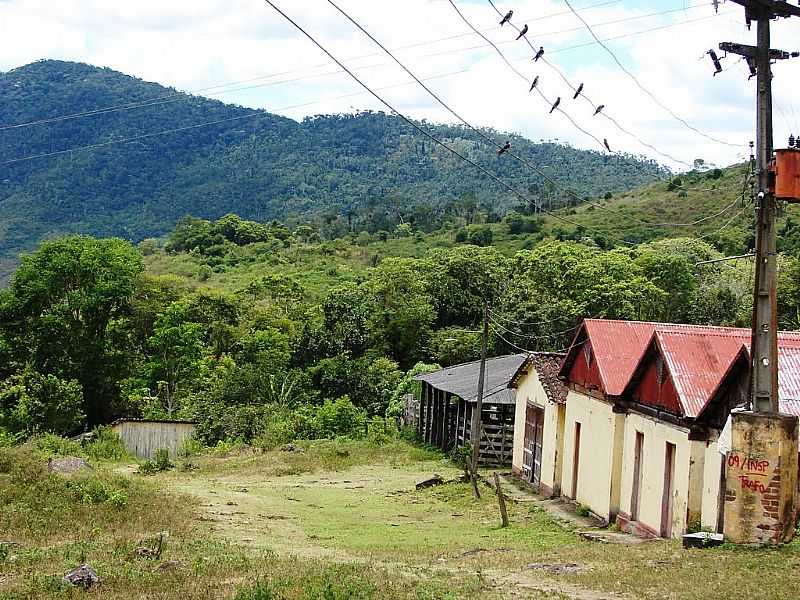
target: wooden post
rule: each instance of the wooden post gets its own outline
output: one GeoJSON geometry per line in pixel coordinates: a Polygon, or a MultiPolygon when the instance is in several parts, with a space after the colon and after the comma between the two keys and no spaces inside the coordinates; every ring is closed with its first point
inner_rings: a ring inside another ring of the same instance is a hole
{"type": "Polygon", "coordinates": [[[504,497],[501,486],[499,477],[497,472],[495,470],[494,474],[494,478],[495,486],[498,498],[499,507],[501,516],[502,525],[503,529],[509,525],[507,510],[504,497]]]}
{"type": "Polygon", "coordinates": [[[481,358],[477,395],[476,402],[473,410],[470,436],[472,445],[471,470],[471,475],[473,482],[473,490],[476,498],[480,497],[476,481],[477,475],[480,452],[480,442],[482,426],[482,416],[483,398],[485,381],[486,359],[488,342],[489,324],[489,311],[488,302],[484,306],[484,315],[481,358]]]}

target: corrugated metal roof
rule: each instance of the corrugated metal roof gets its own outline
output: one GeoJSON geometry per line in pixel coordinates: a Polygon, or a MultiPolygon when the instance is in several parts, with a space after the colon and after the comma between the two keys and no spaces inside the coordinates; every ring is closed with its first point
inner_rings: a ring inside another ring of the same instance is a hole
{"type": "MultiPolygon", "coordinates": [[[[659,325],[654,332],[652,341],[663,358],[677,392],[683,415],[694,419],[700,414],[711,399],[742,349],[749,351],[751,333],[749,329],[705,326],[670,326],[663,329],[659,325]]],[[[794,397],[800,400],[800,359],[800,332],[779,332],[779,397],[784,398],[794,397]]]]}
{"type": "Polygon", "coordinates": [[[797,416],[800,416],[800,348],[796,347],[787,348],[782,346],[779,340],[779,400],[781,412],[797,416]]]}
{"type": "Polygon", "coordinates": [[[746,338],[735,331],[730,331],[723,334],[704,329],[692,330],[656,330],[653,341],[659,348],[678,395],[678,399],[684,416],[696,418],[707,404],[737,355],[741,352],[746,338]]]}
{"type": "MultiPolygon", "coordinates": [[[[604,391],[608,396],[619,396],[623,394],[652,340],[656,339],[661,348],[679,395],[686,416],[696,416],[707,403],[742,346],[749,348],[751,334],[750,329],[650,322],[586,319],[576,335],[573,345],[560,371],[562,378],[567,376],[572,362],[577,358],[581,347],[588,342],[601,377],[604,391]]],[[[791,350],[786,359],[786,366],[779,365],[781,398],[796,399],[800,407],[800,332],[779,332],[779,344],[781,355],[791,350]]]]}
{"type": "MultiPolygon", "coordinates": [[[[477,390],[480,366],[480,361],[475,361],[440,370],[432,373],[418,375],[414,379],[428,383],[435,388],[452,394],[469,402],[477,401],[477,390]]],[[[528,354],[511,355],[487,359],[484,396],[484,400],[499,404],[513,404],[515,400],[515,390],[507,388],[509,383],[516,372],[528,354]]]]}

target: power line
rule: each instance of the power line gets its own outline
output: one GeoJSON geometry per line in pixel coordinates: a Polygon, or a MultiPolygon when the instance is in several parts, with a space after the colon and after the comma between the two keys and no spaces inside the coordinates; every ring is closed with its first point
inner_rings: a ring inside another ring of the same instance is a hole
{"type": "MultiPolygon", "coordinates": [[[[0,131],[16,129],[115,112],[133,109],[188,99],[191,95],[209,92],[205,95],[214,95],[258,88],[338,74],[341,70],[316,74],[275,82],[227,90],[225,88],[254,82],[299,72],[314,70],[327,66],[327,62],[301,69],[289,70],[221,84],[190,90],[186,92],[176,92],[144,100],[126,103],[85,111],[65,114],[16,124],[0,125],[0,131]],[[210,90],[221,90],[215,92],[210,90]]],[[[470,35],[469,32],[436,39],[409,44],[395,48],[395,51],[430,45],[470,35]]],[[[484,48],[480,46],[470,46],[421,56],[423,58],[464,52],[484,48]]],[[[623,0],[609,0],[587,6],[582,9],[587,10],[621,2],[623,0]]],[[[347,60],[359,60],[376,56],[380,54],[376,52],[353,57],[347,60]]],[[[563,11],[540,16],[539,20],[570,13],[569,11],[563,11]]],[[[385,66],[385,62],[358,67],[364,69],[385,66]]],[[[552,32],[543,35],[553,35],[573,31],[573,29],[552,32]]],[[[602,25],[615,23],[619,21],[609,21],[602,25]]],[[[490,31],[498,27],[485,30],[490,31]]]]}
{"type": "Polygon", "coordinates": [[[700,130],[689,123],[677,114],[660,100],[657,96],[644,86],[634,74],[626,68],[616,55],[596,34],[592,28],[579,12],[573,7],[569,0],[564,0],[565,3],[576,17],[580,20],[595,40],[612,58],[621,70],[647,95],[660,107],[668,113],[676,120],[689,129],[710,140],[720,144],[735,147],[740,147],[740,144],[736,144],[721,140],[700,130]]]}
{"type": "MultiPolygon", "coordinates": [[[[352,17],[335,3],[331,0],[327,0],[331,5],[372,41],[377,45],[388,55],[432,97],[447,110],[467,127],[478,135],[485,141],[496,148],[502,148],[502,145],[485,134],[470,123],[452,108],[437,94],[426,85],[390,51],[352,17]]],[[[509,150],[508,154],[555,185],[557,183],[551,179],[540,169],[528,161],[509,150]]]]}
{"type": "MultiPolygon", "coordinates": [[[[511,63],[500,49],[490,40],[477,29],[463,14],[456,5],[453,0],[447,0],[462,20],[470,29],[487,43],[492,46],[509,68],[520,78],[528,83],[529,79],[517,69],[511,63]]],[[[559,106],[557,110],[568,118],[574,127],[594,140],[602,148],[606,147],[599,139],[576,124],[570,115],[559,106]]],[[[555,105],[546,98],[537,85],[536,89],[542,99],[551,106],[555,108],[555,105]]]]}
{"type": "MultiPolygon", "coordinates": [[[[515,188],[499,177],[481,165],[473,161],[448,145],[401,113],[363,82],[338,59],[300,25],[279,8],[270,0],[263,0],[314,44],[360,85],[375,98],[401,119],[435,143],[479,170],[513,194],[522,200],[527,202],[529,199],[515,188]]],[[[578,227],[578,223],[552,212],[539,208],[556,219],[578,227]]],[[[632,243],[612,236],[625,244],[633,246],[632,243]]]]}

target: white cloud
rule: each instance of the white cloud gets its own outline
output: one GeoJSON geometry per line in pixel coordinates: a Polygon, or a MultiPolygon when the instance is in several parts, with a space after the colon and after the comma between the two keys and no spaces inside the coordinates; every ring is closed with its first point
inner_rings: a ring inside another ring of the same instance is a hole
{"type": "MultiPolygon", "coordinates": [[[[313,102],[310,106],[279,111],[294,118],[320,113],[384,108],[366,93],[341,99],[335,97],[362,92],[357,84],[338,70],[321,52],[260,0],[143,0],[133,3],[116,0],[12,0],[0,3],[0,69],[6,70],[42,58],[76,60],[104,66],[188,91],[278,73],[282,75],[240,86],[249,88],[216,95],[220,99],[273,110],[313,102]]],[[[743,10],[727,3],[716,18],[710,5],[697,6],[679,1],[645,3],[593,0],[574,2],[603,39],[677,23],[681,25],[608,42],[613,50],[642,83],[677,114],[704,131],[741,145],[733,149],[713,142],[683,127],[649,99],[597,44],[569,50],[563,48],[590,43],[590,36],[561,0],[518,0],[501,4],[515,9],[515,23],[528,22],[533,43],[546,46],[546,56],[573,84],[584,83],[586,95],[600,105],[626,129],[665,152],[688,162],[699,156],[723,165],[742,159],[754,134],[753,81],[747,82],[747,67],[732,56],[723,61],[725,72],[716,77],[705,51],[723,41],[753,42],[754,34],[743,28],[743,10]],[[653,12],[674,11],[655,17],[653,12]]],[[[430,80],[428,84],[473,124],[521,133],[533,139],[557,139],[582,147],[598,149],[595,141],[573,128],[561,114],[547,115],[547,105],[459,20],[448,0],[336,0],[378,38],[422,78],[467,71],[430,80]]],[[[275,0],[285,10],[375,88],[391,88],[381,92],[400,109],[417,118],[453,122],[454,118],[415,85],[397,86],[410,78],[323,0],[275,0]]],[[[540,74],[541,88],[549,98],[562,96],[562,105],[578,123],[599,138],[608,138],[613,148],[665,159],[621,132],[607,119],[596,117],[586,100],[573,100],[571,91],[548,66],[529,61],[530,51],[509,27],[497,28],[498,18],[487,2],[455,0],[466,16],[495,40],[528,78],[540,74]]],[[[793,83],[800,74],[797,63],[775,66],[776,140],[782,143],[792,128],[799,135],[798,109],[792,107],[793,83]]],[[[797,24],[782,22],[774,25],[774,46],[792,50],[797,24]]]]}

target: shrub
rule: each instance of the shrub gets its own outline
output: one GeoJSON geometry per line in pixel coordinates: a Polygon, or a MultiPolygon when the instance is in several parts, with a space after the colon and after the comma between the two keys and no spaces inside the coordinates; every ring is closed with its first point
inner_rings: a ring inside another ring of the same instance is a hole
{"type": "Polygon", "coordinates": [[[309,439],[334,438],[338,436],[359,437],[364,433],[366,418],[366,413],[354,405],[348,396],[344,396],[333,401],[327,399],[322,406],[314,407],[303,407],[296,412],[297,426],[296,432],[298,438],[309,439]]]}
{"type": "Polygon", "coordinates": [[[468,238],[468,232],[466,228],[461,228],[456,232],[455,237],[455,243],[463,243],[467,242],[468,238]]]}
{"type": "Polygon", "coordinates": [[[85,450],[87,455],[91,458],[97,460],[112,460],[117,461],[129,456],[120,437],[120,436],[109,427],[101,426],[94,430],[94,439],[86,445],[85,450]]]}
{"type": "Polygon", "coordinates": [[[36,448],[48,456],[83,456],[84,452],[79,443],[54,434],[49,433],[36,438],[35,443],[36,448]]]}
{"type": "Polygon", "coordinates": [[[469,228],[468,242],[473,245],[483,247],[491,245],[493,241],[493,234],[491,228],[487,226],[473,226],[469,228]]]}
{"type": "Polygon", "coordinates": [[[64,380],[52,375],[44,375],[27,366],[22,372],[12,376],[0,383],[0,425],[12,430],[31,434],[47,432],[68,433],[76,429],[84,419],[82,408],[83,401],[81,385],[75,380],[64,380]]]}
{"type": "Polygon", "coordinates": [[[170,461],[169,451],[163,448],[156,451],[153,459],[145,461],[139,466],[138,473],[145,475],[150,475],[172,469],[175,465],[170,461]]]}

